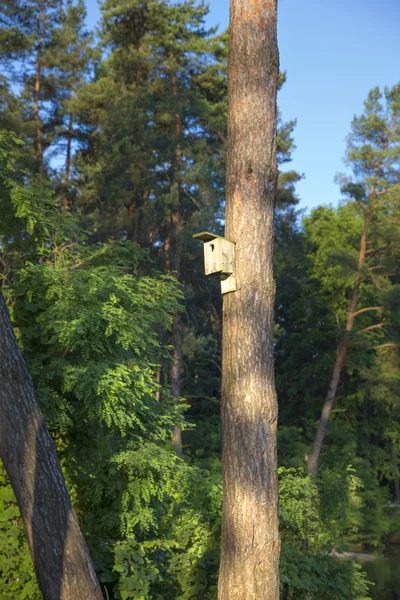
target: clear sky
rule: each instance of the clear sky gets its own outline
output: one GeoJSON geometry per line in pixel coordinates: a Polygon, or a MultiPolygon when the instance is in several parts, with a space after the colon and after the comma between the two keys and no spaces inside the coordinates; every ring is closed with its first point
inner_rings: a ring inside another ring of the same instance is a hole
{"type": "MultiPolygon", "coordinates": [[[[293,161],[286,167],[304,174],[305,178],[296,187],[301,200],[300,207],[309,209],[321,203],[337,205],[341,193],[333,180],[336,173],[346,170],[342,160],[345,149],[345,142],[353,115],[361,113],[368,90],[376,86],[392,86],[400,81],[400,0],[279,0],[279,16],[278,33],[281,69],[287,72],[287,81],[278,98],[279,106],[284,120],[298,119],[294,135],[297,148],[293,154],[293,161]]],[[[222,30],[227,26],[229,17],[229,0],[210,0],[209,26],[219,25],[222,30]]],[[[88,15],[88,24],[92,27],[99,18],[98,0],[86,0],[88,15]]]]}

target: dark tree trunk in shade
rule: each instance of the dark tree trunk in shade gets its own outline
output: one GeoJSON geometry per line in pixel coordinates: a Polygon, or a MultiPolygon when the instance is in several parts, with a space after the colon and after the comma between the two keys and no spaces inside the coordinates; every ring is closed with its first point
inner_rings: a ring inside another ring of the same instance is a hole
{"type": "Polygon", "coordinates": [[[223,447],[223,493],[222,544],[218,600],[279,600],[279,565],[280,543],[278,527],[278,493],[276,436],[278,407],[275,387],[273,347],[274,327],[273,316],[275,289],[273,270],[273,220],[277,181],[276,140],[276,126],[277,114],[276,99],[279,58],[277,43],[277,0],[230,0],[230,33],[228,67],[228,85],[229,101],[226,211],[226,237],[236,243],[236,265],[237,291],[224,295],[223,306],[222,443],[223,447]]]}
{"type": "Polygon", "coordinates": [[[47,429],[35,395],[32,380],[17,343],[3,297],[0,291],[0,454],[19,505],[39,586],[45,600],[99,600],[103,598],[90,558],[88,550],[71,504],[54,443],[47,429]]]}
{"type": "Polygon", "coordinates": [[[34,103],[33,108],[36,130],[36,145],[35,152],[39,167],[39,172],[42,177],[44,176],[43,147],[42,144],[42,124],[39,112],[39,107],[41,88],[41,67],[40,56],[42,49],[43,39],[40,39],[35,65],[34,95],[34,103]]]}
{"type": "MultiPolygon", "coordinates": [[[[70,206],[70,201],[68,189],[68,186],[70,178],[71,163],[72,157],[72,143],[74,134],[73,125],[73,114],[71,109],[68,118],[68,126],[66,134],[67,143],[65,164],[63,181],[64,187],[64,191],[62,203],[63,210],[68,210],[70,206]]],[[[71,92],[71,97],[72,99],[76,98],[76,91],[74,87],[71,92]]],[[[75,78],[77,74],[74,72],[75,78]]]]}
{"type": "MultiPolygon", "coordinates": [[[[175,169],[173,183],[178,185],[178,196],[177,200],[174,204],[170,225],[170,238],[167,251],[171,254],[168,258],[168,265],[173,271],[178,280],[180,279],[182,264],[183,240],[183,224],[180,211],[179,198],[179,187],[181,183],[182,149],[181,150],[180,140],[182,133],[182,120],[178,109],[175,118],[175,135],[177,143],[175,149],[175,169]]],[[[172,335],[173,355],[173,363],[171,367],[170,376],[171,391],[177,402],[181,396],[181,380],[183,365],[182,345],[183,341],[183,327],[181,315],[178,311],[174,319],[172,335]]],[[[172,443],[178,456],[183,458],[182,437],[182,429],[175,425],[172,439],[172,443]]],[[[175,73],[171,73],[171,79],[173,95],[178,105],[178,85],[175,73]]]]}
{"type": "MultiPolygon", "coordinates": [[[[171,366],[170,375],[171,391],[177,402],[178,402],[181,395],[182,356],[182,327],[181,316],[179,312],[177,312],[174,319],[172,336],[173,352],[173,363],[171,366]]],[[[177,426],[175,426],[172,439],[172,443],[178,456],[183,457],[182,442],[182,430],[177,426]]]]}

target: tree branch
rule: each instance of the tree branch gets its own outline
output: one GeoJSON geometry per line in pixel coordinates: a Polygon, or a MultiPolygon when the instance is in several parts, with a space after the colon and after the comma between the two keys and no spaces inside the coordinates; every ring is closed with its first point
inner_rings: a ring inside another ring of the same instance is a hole
{"type": "Polygon", "coordinates": [[[200,204],[198,202],[188,191],[185,186],[182,185],[181,188],[184,192],[194,203],[200,212],[202,209],[202,208],[200,204]]]}
{"type": "Polygon", "coordinates": [[[369,326],[355,333],[358,335],[376,329],[384,327],[385,323],[381,323],[369,326]]]}
{"type": "Polygon", "coordinates": [[[368,311],[372,311],[375,310],[377,311],[382,309],[384,307],[380,306],[376,306],[372,307],[367,307],[359,310],[353,313],[353,317],[355,317],[359,315],[368,311]]]}
{"type": "Polygon", "coordinates": [[[400,344],[398,343],[386,343],[375,346],[372,346],[368,348],[368,350],[373,349],[378,349],[388,347],[400,347],[400,344]]]}
{"type": "Polygon", "coordinates": [[[370,249],[366,251],[366,256],[368,253],[368,255],[370,254],[369,258],[382,251],[386,250],[390,247],[391,243],[392,242],[388,242],[386,245],[377,249],[370,249]]]}
{"type": "Polygon", "coordinates": [[[222,143],[225,143],[226,142],[226,138],[221,131],[217,130],[217,132],[216,132],[218,137],[222,143]]]}

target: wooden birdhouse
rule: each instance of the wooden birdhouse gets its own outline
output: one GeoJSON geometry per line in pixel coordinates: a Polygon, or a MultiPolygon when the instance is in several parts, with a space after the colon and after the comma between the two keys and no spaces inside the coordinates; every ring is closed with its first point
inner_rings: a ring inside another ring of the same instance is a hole
{"type": "Polygon", "coordinates": [[[235,262],[235,243],[223,237],[207,232],[202,232],[192,236],[196,239],[201,239],[204,243],[204,254],[205,274],[218,276],[221,280],[221,293],[224,294],[232,291],[236,291],[235,262]]]}

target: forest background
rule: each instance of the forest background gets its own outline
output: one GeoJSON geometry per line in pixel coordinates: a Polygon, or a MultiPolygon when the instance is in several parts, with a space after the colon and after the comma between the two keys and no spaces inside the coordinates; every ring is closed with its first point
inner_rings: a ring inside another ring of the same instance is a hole
{"type": "MultiPolygon", "coordinates": [[[[205,28],[206,5],[191,0],[177,4],[160,0],[105,0],[98,40],[86,28],[84,3],[78,0],[5,0],[0,10],[0,226],[2,287],[20,346],[32,373],[41,406],[57,447],[66,480],[106,598],[212,599],[216,597],[221,509],[220,440],[220,397],[221,299],[218,282],[204,278],[201,246],[191,235],[203,229],[223,233],[227,101],[226,86],[227,34],[205,28]]],[[[400,85],[368,93],[363,112],[351,122],[346,151],[348,174],[338,178],[343,193],[338,208],[318,206],[305,218],[298,210],[296,187],[301,175],[287,168],[294,146],[295,121],[279,122],[278,155],[280,170],[275,221],[276,333],[276,375],[280,409],[279,440],[281,520],[281,598],[364,599],[378,596],[357,563],[333,560],[332,553],[346,551],[381,552],[399,542],[399,385],[400,283],[399,279],[400,85]],[[317,484],[307,474],[306,465],[346,324],[355,282],[359,292],[356,319],[320,459],[317,484]],[[358,252],[368,214],[366,259],[360,264],[358,252]]],[[[40,599],[15,499],[2,469],[0,495],[0,598],[40,599]]]]}

